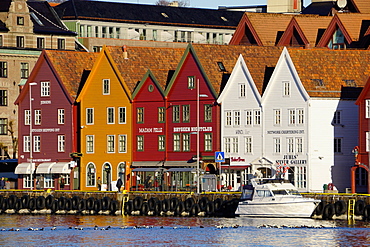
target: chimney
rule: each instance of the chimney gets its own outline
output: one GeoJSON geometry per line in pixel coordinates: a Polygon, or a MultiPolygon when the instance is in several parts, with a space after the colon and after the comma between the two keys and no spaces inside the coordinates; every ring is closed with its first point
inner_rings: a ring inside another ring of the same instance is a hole
{"type": "Polygon", "coordinates": [[[123,51],[123,55],[124,59],[128,59],[128,56],[127,49],[126,45],[123,45],[122,49],[123,51]]]}

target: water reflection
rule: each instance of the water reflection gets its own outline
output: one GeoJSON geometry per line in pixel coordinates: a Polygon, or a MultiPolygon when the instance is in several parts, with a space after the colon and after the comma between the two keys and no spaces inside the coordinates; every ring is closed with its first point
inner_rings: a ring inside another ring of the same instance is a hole
{"type": "Polygon", "coordinates": [[[109,216],[86,216],[24,215],[0,215],[0,226],[6,230],[0,232],[0,245],[11,246],[17,245],[36,246],[48,246],[52,245],[63,246],[110,246],[114,245],[161,246],[167,245],[176,246],[217,246],[221,245],[234,246],[254,246],[258,245],[267,246],[363,246],[369,243],[370,223],[359,221],[353,226],[348,226],[346,221],[327,221],[308,219],[267,219],[242,217],[229,219],[224,218],[156,217],[131,217],[109,216]],[[262,225],[293,226],[298,228],[257,228],[262,225]],[[28,228],[44,228],[44,231],[29,231],[28,228]],[[57,226],[56,230],[51,230],[52,226],[57,226]],[[220,229],[215,226],[228,226],[220,229]],[[99,230],[93,230],[97,224],[99,230]],[[13,228],[20,231],[8,231],[13,228]],[[235,229],[230,226],[240,226],[235,229]],[[319,228],[307,228],[315,226],[319,228]],[[84,230],[76,230],[80,228],[84,230]]]}

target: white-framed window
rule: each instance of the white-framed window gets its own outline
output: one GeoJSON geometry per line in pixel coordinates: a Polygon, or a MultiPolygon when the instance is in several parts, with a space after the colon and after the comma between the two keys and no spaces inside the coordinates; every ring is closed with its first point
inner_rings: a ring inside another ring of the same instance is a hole
{"type": "Polygon", "coordinates": [[[205,151],[212,151],[212,133],[205,133],[204,136],[204,141],[205,143],[204,142],[205,151]]]}
{"type": "Polygon", "coordinates": [[[274,138],[273,137],[274,152],[276,154],[280,154],[281,152],[281,139],[278,137],[274,138]]]}
{"type": "Polygon", "coordinates": [[[232,112],[230,111],[225,111],[225,125],[228,126],[232,126],[232,112]]]}
{"type": "Polygon", "coordinates": [[[365,102],[365,114],[366,118],[370,118],[370,99],[366,99],[365,102]]]}
{"type": "Polygon", "coordinates": [[[115,121],[113,120],[115,119],[114,114],[114,107],[107,107],[107,124],[114,124],[115,121]]]}
{"type": "Polygon", "coordinates": [[[44,188],[53,188],[54,186],[54,181],[52,175],[53,174],[45,174],[44,177],[44,188]]]}
{"type": "Polygon", "coordinates": [[[183,133],[182,136],[182,151],[186,152],[190,151],[190,134],[188,133],[183,133]]]}
{"type": "Polygon", "coordinates": [[[120,107],[118,108],[119,118],[119,124],[126,124],[126,107],[120,107]]]}
{"type": "Polygon", "coordinates": [[[30,136],[23,136],[23,152],[30,152],[30,143],[31,145],[30,140],[30,136]]]}
{"type": "Polygon", "coordinates": [[[36,135],[34,136],[33,137],[34,141],[33,142],[33,152],[40,152],[41,146],[41,136],[37,135],[36,135]]]}
{"type": "Polygon", "coordinates": [[[86,135],[86,153],[94,153],[94,135],[86,135]]]}
{"type": "Polygon", "coordinates": [[[240,111],[233,111],[234,117],[234,121],[233,125],[236,126],[240,126],[240,111]]]}
{"type": "Polygon", "coordinates": [[[369,152],[370,150],[370,132],[366,132],[366,138],[365,136],[366,140],[366,152],[369,152]]]}
{"type": "Polygon", "coordinates": [[[250,136],[246,136],[245,138],[244,136],[245,146],[245,154],[252,154],[252,137],[250,136]]]}
{"type": "Polygon", "coordinates": [[[259,110],[254,110],[254,125],[260,125],[261,123],[261,111],[259,110]]]}
{"type": "Polygon", "coordinates": [[[232,140],[232,153],[238,153],[239,151],[239,142],[238,137],[233,137],[232,140]]]}
{"type": "Polygon", "coordinates": [[[165,135],[159,135],[158,138],[158,151],[165,151],[165,135]]]}
{"type": "Polygon", "coordinates": [[[294,153],[294,139],[295,138],[289,137],[286,138],[287,144],[287,153],[294,153]]]}
{"type": "Polygon", "coordinates": [[[114,153],[115,151],[115,136],[113,135],[107,135],[107,152],[110,153],[114,153]]]}
{"type": "Polygon", "coordinates": [[[303,153],[303,139],[301,137],[297,137],[295,138],[296,148],[296,153],[303,153]]]}
{"type": "Polygon", "coordinates": [[[177,152],[180,151],[180,134],[175,133],[177,134],[173,134],[173,151],[177,152]]]}
{"type": "Polygon", "coordinates": [[[245,123],[247,126],[251,126],[253,123],[253,115],[252,110],[246,110],[245,113],[245,121],[246,119],[245,123]]]}
{"type": "Polygon", "coordinates": [[[89,187],[95,187],[96,185],[96,169],[94,164],[93,163],[89,163],[86,168],[86,186],[89,187]]]}
{"type": "Polygon", "coordinates": [[[283,97],[287,97],[290,96],[291,92],[289,91],[291,91],[290,86],[290,82],[288,81],[284,81],[282,82],[283,88],[283,97]]]}
{"type": "Polygon", "coordinates": [[[334,153],[342,153],[342,138],[334,138],[334,153]]]}
{"type": "Polygon", "coordinates": [[[185,122],[190,122],[190,105],[183,105],[182,108],[182,120],[185,124],[185,122]]]}
{"type": "Polygon", "coordinates": [[[126,153],[127,151],[127,135],[121,135],[117,136],[119,137],[119,153],[126,153]]]}
{"type": "Polygon", "coordinates": [[[288,109],[289,123],[289,125],[295,125],[296,121],[295,109],[288,109]]]}
{"type": "Polygon", "coordinates": [[[195,89],[195,76],[188,76],[188,89],[195,89]]]}
{"type": "Polygon", "coordinates": [[[144,123],[144,108],[142,107],[138,107],[137,110],[137,123],[144,123]]]}
{"type": "Polygon", "coordinates": [[[30,125],[31,121],[31,117],[30,110],[25,110],[24,113],[24,124],[26,125],[30,125]]]}
{"type": "Polygon", "coordinates": [[[65,122],[65,109],[58,109],[58,124],[64,124],[65,122]]]}
{"type": "Polygon", "coordinates": [[[334,125],[338,125],[341,124],[341,111],[337,110],[339,111],[335,111],[334,113],[333,122],[334,125]]]}
{"type": "Polygon", "coordinates": [[[102,83],[103,91],[103,95],[109,95],[110,93],[110,79],[103,79],[102,83]]]}
{"type": "Polygon", "coordinates": [[[31,175],[29,174],[24,174],[23,177],[23,188],[30,188],[31,186],[31,175]]]}
{"type": "Polygon", "coordinates": [[[50,96],[50,82],[48,81],[43,81],[45,82],[41,82],[41,97],[45,97],[50,96]]]}
{"type": "Polygon", "coordinates": [[[144,151],[144,136],[140,135],[138,135],[137,138],[137,151],[144,151]]]}
{"type": "Polygon", "coordinates": [[[304,123],[304,110],[303,108],[299,108],[296,110],[297,114],[297,124],[299,125],[303,125],[304,123]]]}
{"type": "Polygon", "coordinates": [[[300,189],[302,189],[306,188],[307,172],[307,168],[305,167],[295,167],[294,170],[296,174],[295,186],[300,189]]]}
{"type": "Polygon", "coordinates": [[[41,125],[41,110],[35,110],[35,123],[33,124],[37,125],[41,125]]]}
{"type": "Polygon", "coordinates": [[[90,125],[94,124],[94,108],[86,108],[86,125],[90,125]]]}
{"type": "Polygon", "coordinates": [[[231,153],[231,138],[229,137],[224,137],[224,149],[225,153],[231,153]]]}
{"type": "Polygon", "coordinates": [[[245,98],[246,96],[246,85],[243,83],[244,84],[240,83],[239,86],[239,97],[241,98],[245,98]]]}
{"type": "Polygon", "coordinates": [[[58,152],[65,152],[65,135],[58,135],[58,152]]]}
{"type": "Polygon", "coordinates": [[[274,114],[274,125],[275,125],[279,126],[281,123],[281,109],[275,109],[273,110],[274,114]]]}

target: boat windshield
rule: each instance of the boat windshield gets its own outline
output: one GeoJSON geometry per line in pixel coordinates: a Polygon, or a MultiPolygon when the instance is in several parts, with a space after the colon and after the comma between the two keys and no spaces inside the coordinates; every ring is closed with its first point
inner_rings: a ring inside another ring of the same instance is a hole
{"type": "Polygon", "coordinates": [[[271,192],[268,190],[256,190],[256,192],[257,196],[262,197],[269,197],[273,196],[271,192]]]}
{"type": "Polygon", "coordinates": [[[291,195],[295,195],[300,196],[302,195],[296,190],[290,189],[289,191],[288,189],[288,193],[291,195]]]}
{"type": "Polygon", "coordinates": [[[285,190],[273,190],[274,195],[288,195],[289,193],[285,190]]]}

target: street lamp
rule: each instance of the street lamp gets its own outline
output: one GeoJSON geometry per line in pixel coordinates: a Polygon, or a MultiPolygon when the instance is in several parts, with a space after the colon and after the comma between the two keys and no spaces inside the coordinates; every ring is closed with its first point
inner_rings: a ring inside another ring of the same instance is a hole
{"type": "Polygon", "coordinates": [[[29,144],[30,150],[30,189],[33,190],[33,152],[32,127],[32,99],[33,101],[32,94],[32,86],[36,86],[38,84],[35,82],[30,82],[29,85],[29,99],[30,117],[30,146],[29,144]]]}
{"type": "Polygon", "coordinates": [[[208,95],[204,94],[200,94],[199,81],[199,79],[197,79],[197,132],[196,130],[197,136],[197,175],[197,192],[199,195],[200,191],[200,182],[199,178],[200,172],[200,137],[199,133],[200,123],[200,97],[208,97],[208,95]]]}

